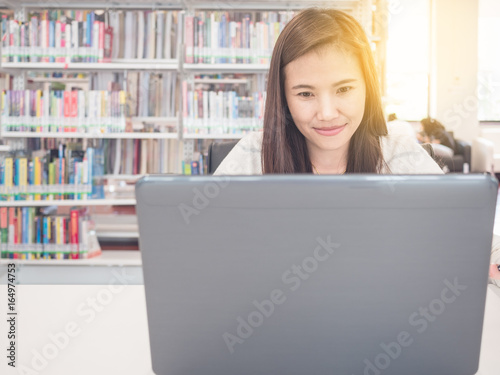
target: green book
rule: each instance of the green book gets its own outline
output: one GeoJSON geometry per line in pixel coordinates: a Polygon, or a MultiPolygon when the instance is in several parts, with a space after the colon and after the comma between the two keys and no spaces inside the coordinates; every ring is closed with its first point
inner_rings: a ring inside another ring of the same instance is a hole
{"type": "Polygon", "coordinates": [[[8,228],[7,211],[7,207],[1,207],[0,210],[0,257],[3,258],[8,258],[8,228]]]}

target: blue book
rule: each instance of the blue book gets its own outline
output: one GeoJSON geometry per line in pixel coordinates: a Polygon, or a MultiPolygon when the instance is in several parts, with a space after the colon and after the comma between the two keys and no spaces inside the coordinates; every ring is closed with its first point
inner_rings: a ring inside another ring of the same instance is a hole
{"type": "MultiPolygon", "coordinates": [[[[55,21],[51,19],[49,23],[49,48],[51,47],[55,47],[55,21]]],[[[49,61],[51,62],[55,62],[55,56],[54,56],[51,54],[49,54],[49,61]]]]}
{"type": "Polygon", "coordinates": [[[28,185],[33,185],[34,183],[34,168],[33,161],[29,161],[28,164],[28,185]]]}
{"type": "MultiPolygon", "coordinates": [[[[86,20],[87,24],[86,31],[86,45],[87,47],[91,47],[92,45],[92,34],[93,24],[91,18],[91,14],[87,14],[87,18],[86,20]]],[[[88,53],[85,57],[85,62],[91,62],[91,59],[88,53]]]]}
{"type": "MultiPolygon", "coordinates": [[[[88,180],[88,184],[93,187],[93,173],[94,153],[94,149],[92,148],[87,148],[86,154],[87,158],[88,174],[87,178],[88,180]]],[[[89,195],[88,193],[88,198],[91,198],[92,194],[91,192],[89,195]]]]}
{"type": "Polygon", "coordinates": [[[102,146],[98,148],[94,149],[93,161],[92,166],[92,170],[93,174],[92,175],[93,179],[92,190],[92,199],[104,199],[104,188],[101,177],[104,175],[104,150],[102,146]]]}
{"type": "Polygon", "coordinates": [[[63,184],[63,165],[64,151],[64,147],[62,143],[60,145],[59,143],[58,151],[59,165],[57,166],[59,169],[59,180],[56,182],[61,185],[63,184]]]}
{"type": "MultiPolygon", "coordinates": [[[[42,244],[42,225],[41,221],[42,217],[38,216],[35,216],[34,221],[35,219],[35,231],[36,229],[35,236],[35,242],[38,246],[42,244]]],[[[35,255],[35,259],[41,259],[41,251],[39,246],[36,247],[35,255]]]]}
{"type": "Polygon", "coordinates": [[[0,186],[4,186],[5,184],[5,158],[4,158],[0,156],[0,186]]]}
{"type": "Polygon", "coordinates": [[[223,51],[225,34],[225,16],[223,15],[219,24],[219,36],[218,47],[219,55],[217,59],[217,63],[224,63],[225,61],[224,55],[226,55],[221,51],[223,51]]]}
{"type": "MultiPolygon", "coordinates": [[[[19,179],[20,163],[20,159],[18,158],[16,158],[13,164],[13,180],[14,186],[19,186],[19,179]]],[[[20,198],[19,194],[16,194],[14,198],[14,200],[19,200],[20,198]]]]}
{"type": "Polygon", "coordinates": [[[199,169],[201,175],[205,174],[204,167],[203,154],[200,153],[199,160],[199,169]]]}
{"type": "Polygon", "coordinates": [[[191,174],[194,175],[198,175],[200,174],[199,165],[198,161],[192,161],[191,164],[191,174]]]}
{"type": "Polygon", "coordinates": [[[49,243],[49,230],[48,219],[45,215],[43,218],[43,235],[42,233],[43,242],[44,248],[43,246],[42,257],[44,259],[48,259],[46,245],[50,244],[49,243]]]}

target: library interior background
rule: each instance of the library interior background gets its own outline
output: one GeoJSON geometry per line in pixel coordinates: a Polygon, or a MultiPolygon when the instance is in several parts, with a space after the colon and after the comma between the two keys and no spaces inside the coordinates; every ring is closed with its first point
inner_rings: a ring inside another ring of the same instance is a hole
{"type": "Polygon", "coordinates": [[[168,2],[128,1],[103,5],[65,0],[58,2],[0,1],[1,24],[0,207],[1,257],[36,262],[53,260],[66,262],[110,256],[138,249],[138,232],[135,212],[134,183],[143,176],[156,173],[207,174],[207,154],[211,143],[238,140],[247,133],[261,129],[266,95],[267,73],[274,42],[285,25],[302,8],[315,5],[335,7],[351,14],[361,23],[371,43],[381,85],[383,104],[388,121],[418,138],[422,131],[421,120],[429,117],[440,122],[455,141],[456,147],[434,146],[446,173],[500,172],[500,48],[500,4],[493,0],[397,0],[283,1],[247,1],[219,2],[176,1],[168,2]]]}

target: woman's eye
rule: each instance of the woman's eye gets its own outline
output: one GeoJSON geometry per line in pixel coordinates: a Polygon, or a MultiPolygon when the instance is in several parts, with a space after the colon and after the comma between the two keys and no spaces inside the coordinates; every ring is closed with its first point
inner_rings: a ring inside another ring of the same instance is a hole
{"type": "Polygon", "coordinates": [[[297,95],[307,98],[308,98],[312,96],[312,93],[310,92],[302,92],[297,95]]]}
{"type": "Polygon", "coordinates": [[[345,93],[351,90],[353,88],[350,86],[345,86],[347,87],[342,87],[338,89],[338,92],[341,93],[345,93]]]}

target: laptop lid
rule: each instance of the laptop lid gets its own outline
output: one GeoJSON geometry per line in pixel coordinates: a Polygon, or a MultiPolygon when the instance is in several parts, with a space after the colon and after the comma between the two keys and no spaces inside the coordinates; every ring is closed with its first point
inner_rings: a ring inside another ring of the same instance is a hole
{"type": "Polygon", "coordinates": [[[136,186],[137,206],[153,370],[158,374],[220,375],[251,374],[442,375],[473,375],[478,366],[497,189],[497,180],[487,175],[391,176],[375,175],[315,176],[309,175],[223,176],[154,176],[141,179],[136,186]]]}

